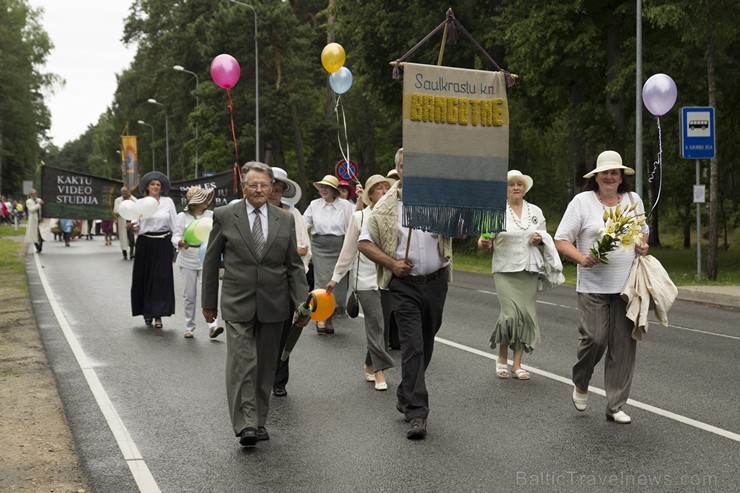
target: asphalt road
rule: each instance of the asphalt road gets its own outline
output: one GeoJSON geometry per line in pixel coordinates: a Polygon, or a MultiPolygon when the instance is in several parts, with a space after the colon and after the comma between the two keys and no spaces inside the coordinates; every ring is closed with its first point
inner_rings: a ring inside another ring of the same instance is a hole
{"type": "MultiPolygon", "coordinates": [[[[274,398],[267,426],[272,438],[252,449],[241,449],[231,431],[226,405],[224,380],[225,338],[210,340],[202,321],[193,340],[184,339],[182,313],[165,320],[163,331],[146,327],[141,319],[130,316],[129,293],[132,261],[122,261],[117,246],[106,247],[99,237],[92,241],[76,240],[69,249],[57,242],[46,242],[42,256],[28,256],[29,287],[44,342],[92,492],[162,491],[171,492],[314,491],[580,491],[740,491],[740,373],[738,369],[740,342],[736,311],[677,301],[670,313],[668,328],[654,323],[638,346],[637,363],[628,411],[634,420],[630,426],[616,425],[604,420],[603,361],[593,378],[587,412],[577,413],[571,402],[570,368],[574,362],[578,334],[575,290],[566,286],[541,294],[538,306],[543,343],[523,361],[532,374],[530,382],[497,379],[488,337],[498,315],[498,302],[491,277],[457,272],[449,290],[444,321],[427,375],[431,410],[426,441],[407,441],[403,417],[395,409],[395,388],[400,378],[399,351],[391,352],[398,366],[386,372],[390,391],[379,392],[363,379],[364,327],[362,318],[337,321],[335,336],[320,336],[307,328],[293,353],[287,398],[274,398]]],[[[179,272],[175,271],[178,311],[181,307],[179,272]]]]}

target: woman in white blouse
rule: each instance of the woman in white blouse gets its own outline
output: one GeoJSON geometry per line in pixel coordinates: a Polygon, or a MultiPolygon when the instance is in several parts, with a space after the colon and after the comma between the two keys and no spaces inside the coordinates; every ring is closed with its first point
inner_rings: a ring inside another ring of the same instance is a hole
{"type": "MultiPolygon", "coordinates": [[[[268,200],[270,204],[288,211],[292,214],[295,222],[296,241],[298,254],[303,261],[306,272],[311,258],[310,241],[301,213],[291,204],[298,203],[302,195],[302,190],[296,182],[288,178],[287,172],[279,167],[272,167],[273,174],[275,179],[268,200]]],[[[283,397],[287,395],[286,385],[289,379],[289,358],[284,361],[281,358],[287,339],[292,322],[290,318],[285,320],[282,330],[282,334],[279,348],[277,352],[278,357],[273,385],[273,394],[277,397],[283,397]]],[[[291,306],[290,313],[294,311],[295,307],[291,306]]]]}
{"type": "Polygon", "coordinates": [[[636,352],[636,342],[632,337],[632,323],[626,316],[626,303],[620,294],[629,276],[633,261],[637,255],[646,255],[649,249],[647,242],[649,230],[646,224],[642,229],[642,240],[630,248],[620,248],[608,253],[608,263],[601,263],[589,252],[599,239],[604,226],[604,211],[618,207],[627,208],[636,203],[634,215],[644,214],[644,206],[639,196],[632,191],[624,175],[634,175],[634,170],[623,165],[621,156],[616,151],[604,151],[598,156],[595,169],[585,175],[584,191],[576,195],[569,204],[555,234],[557,250],[565,257],[577,263],[577,285],[579,317],[579,345],[572,375],[574,386],[571,400],[578,411],[586,411],[589,385],[595,366],[606,353],[604,378],[607,401],[606,418],[619,424],[629,424],[632,418],[622,410],[628,399],[633,375],[636,352]]]}
{"type": "Polygon", "coordinates": [[[173,249],[171,238],[176,222],[176,210],[173,200],[166,196],[170,188],[170,183],[166,175],[159,172],[149,172],[142,177],[139,184],[139,194],[156,199],[158,207],[152,215],[127,224],[127,228],[138,235],[136,255],[134,261],[131,292],[132,316],[143,315],[146,325],[151,325],[153,320],[155,328],[163,328],[162,318],[175,314],[175,305],[173,267],[173,249]]]}
{"type": "MultiPolygon", "coordinates": [[[[325,286],[330,280],[341,250],[346,230],[356,206],[350,202],[340,198],[339,181],[335,176],[327,175],[320,181],[314,182],[314,186],[319,192],[321,197],[311,201],[303,215],[305,226],[311,233],[311,247],[313,258],[314,286],[325,286]]],[[[344,278],[336,287],[334,291],[336,302],[333,317],[341,318],[346,317],[346,302],[348,281],[344,278]]],[[[334,329],[331,316],[325,321],[316,321],[316,329],[319,334],[334,334],[334,329]]]]}
{"type": "MultiPolygon", "coordinates": [[[[193,338],[196,325],[196,312],[198,285],[202,269],[202,264],[199,252],[201,242],[188,243],[188,240],[193,241],[191,237],[185,238],[185,232],[189,225],[200,218],[213,218],[213,211],[207,209],[214,197],[215,189],[206,190],[196,185],[188,189],[186,193],[187,206],[183,212],[178,213],[174,230],[171,241],[178,252],[175,264],[179,268],[183,282],[183,298],[185,321],[184,338],[193,338]]],[[[215,324],[211,329],[209,335],[213,338],[224,330],[215,324]]]]}
{"type": "Polygon", "coordinates": [[[381,391],[388,390],[383,370],[394,366],[393,360],[385,350],[384,319],[380,293],[377,283],[377,273],[375,263],[359,252],[357,246],[360,233],[375,204],[390,188],[391,184],[389,180],[381,175],[372,175],[366,182],[362,196],[363,201],[368,207],[354,213],[347,230],[341,252],[330,282],[326,284],[326,290],[331,293],[337,284],[349,272],[351,282],[355,287],[364,317],[367,342],[367,351],[365,361],[365,380],[375,382],[375,389],[381,391]]]}
{"type": "Polygon", "coordinates": [[[517,170],[509,170],[507,177],[507,202],[505,231],[497,233],[491,238],[480,237],[478,241],[479,248],[493,251],[492,268],[496,289],[500,304],[500,313],[490,340],[491,349],[500,346],[495,370],[500,378],[509,378],[508,357],[508,349],[512,348],[513,354],[511,372],[513,379],[528,380],[531,375],[521,367],[523,353],[532,351],[540,340],[538,320],[536,310],[536,298],[540,273],[532,270],[530,262],[530,248],[537,248],[543,244],[543,237],[547,236],[545,219],[540,208],[524,200],[525,195],[533,185],[533,179],[517,170]]]}

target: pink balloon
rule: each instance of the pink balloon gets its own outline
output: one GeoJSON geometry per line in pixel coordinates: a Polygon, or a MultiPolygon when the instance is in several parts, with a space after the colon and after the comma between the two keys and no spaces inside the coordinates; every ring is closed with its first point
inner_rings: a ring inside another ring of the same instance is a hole
{"type": "Polygon", "coordinates": [[[643,87],[642,95],[644,104],[651,114],[658,117],[667,113],[673,106],[677,98],[677,88],[672,78],[665,74],[660,73],[652,76],[646,81],[643,87]]]}
{"type": "Polygon", "coordinates": [[[240,76],[240,68],[236,59],[230,55],[226,54],[220,54],[213,59],[210,66],[210,73],[212,78],[217,85],[225,89],[229,89],[235,85],[238,81],[240,76]]]}

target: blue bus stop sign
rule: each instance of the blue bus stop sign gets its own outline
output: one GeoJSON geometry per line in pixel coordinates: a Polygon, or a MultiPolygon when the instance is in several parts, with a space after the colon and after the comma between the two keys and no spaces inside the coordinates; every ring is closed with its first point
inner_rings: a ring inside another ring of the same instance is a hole
{"type": "Polygon", "coordinates": [[[714,108],[710,107],[683,107],[681,110],[681,150],[682,158],[689,159],[710,159],[715,157],[716,150],[715,145],[715,125],[714,108]]]}

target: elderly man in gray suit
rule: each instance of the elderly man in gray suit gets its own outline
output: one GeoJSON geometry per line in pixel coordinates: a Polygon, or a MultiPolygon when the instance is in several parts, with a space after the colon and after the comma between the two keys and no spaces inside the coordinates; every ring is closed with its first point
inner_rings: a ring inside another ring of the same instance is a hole
{"type": "Polygon", "coordinates": [[[272,169],[263,163],[249,162],[242,167],[242,188],[244,199],[216,209],[204,261],[202,277],[202,311],[207,323],[211,323],[218,314],[219,269],[223,257],[224,273],[221,294],[221,309],[227,336],[226,388],[233,429],[242,446],[254,446],[258,441],[270,439],[265,424],[268,413],[283,322],[290,317],[290,301],[298,308],[307,297],[308,289],[303,263],[297,251],[294,219],[290,213],[266,202],[274,180],[272,169]]]}

